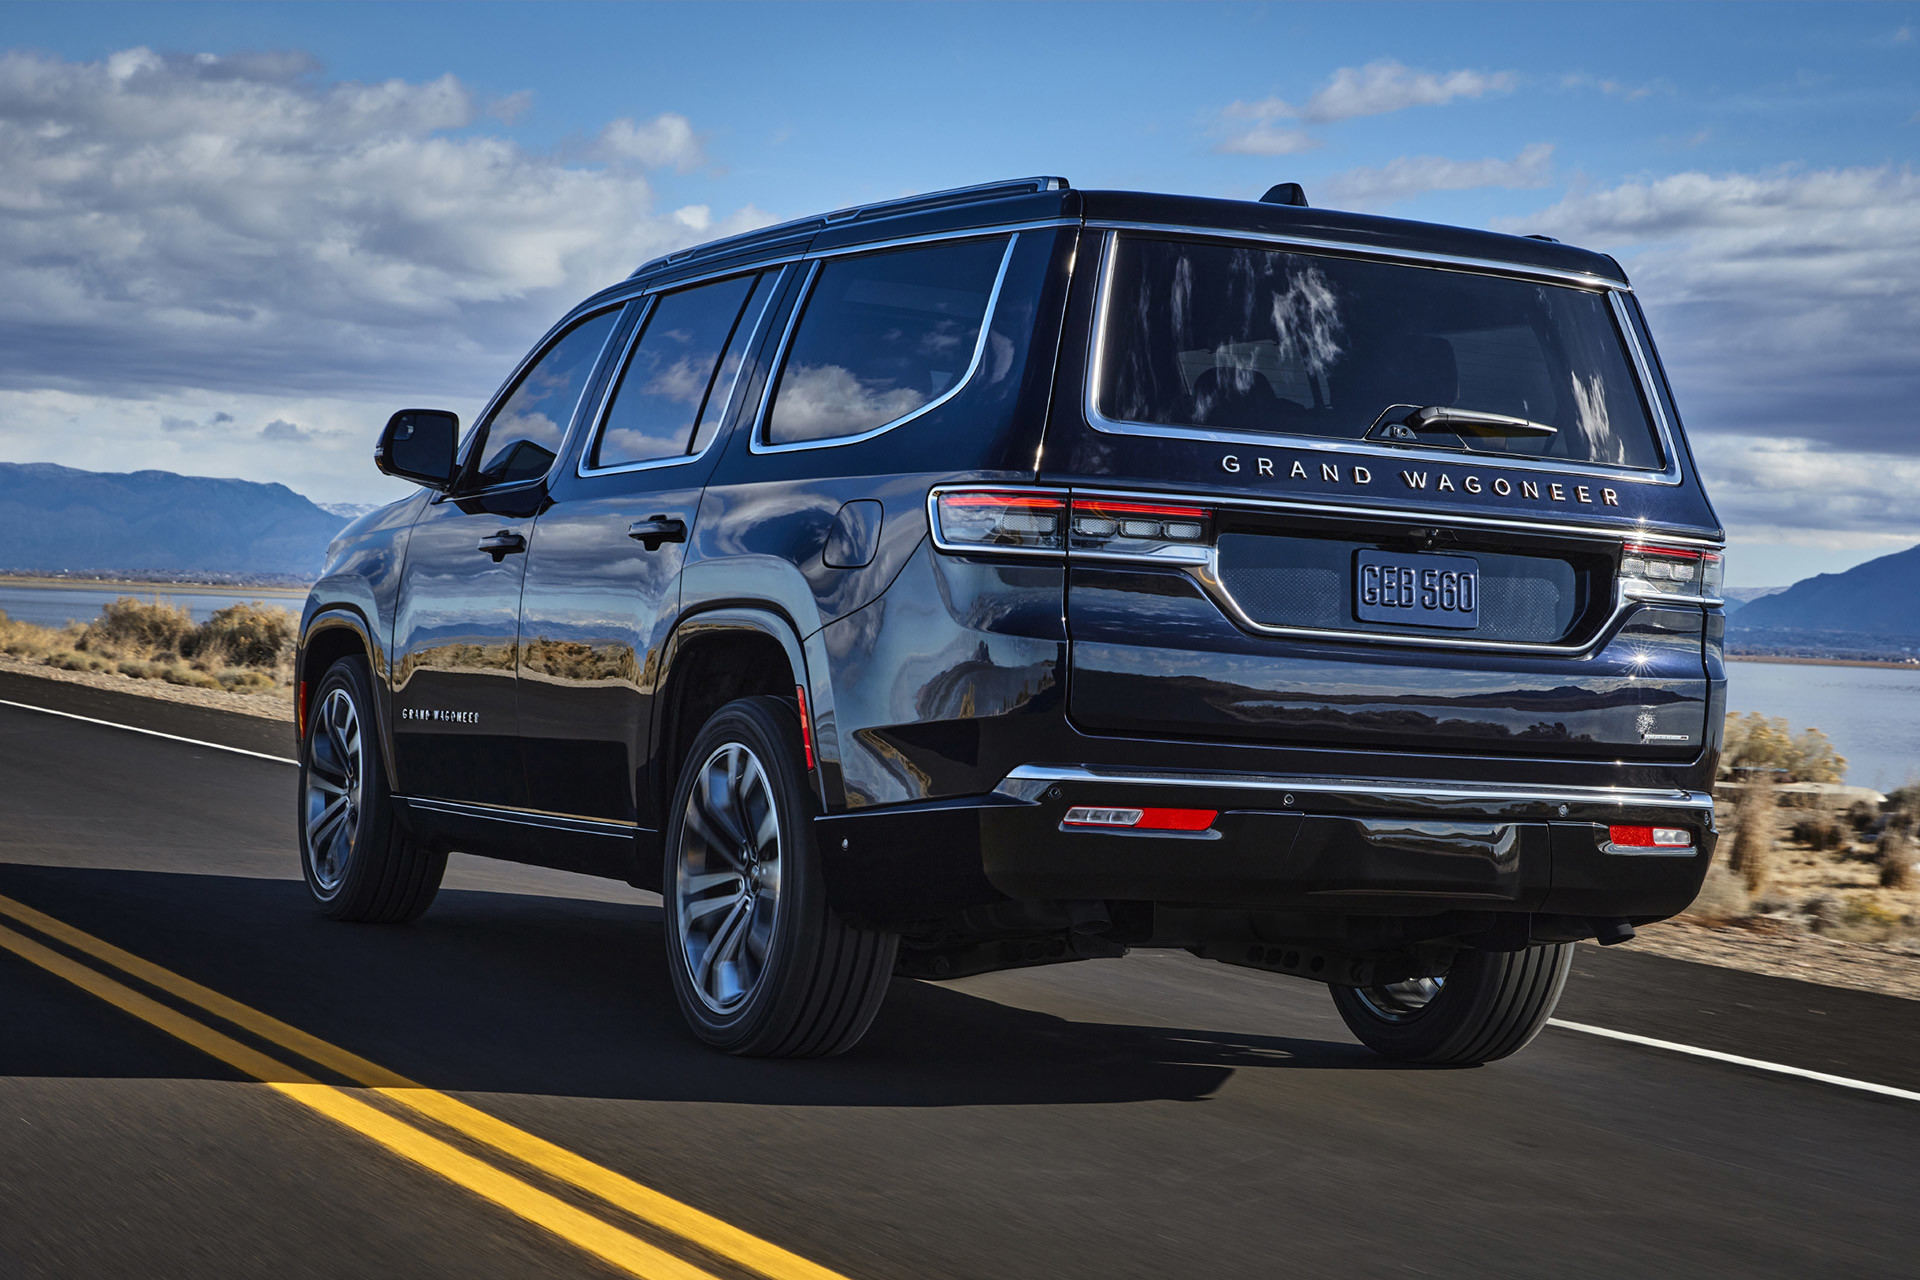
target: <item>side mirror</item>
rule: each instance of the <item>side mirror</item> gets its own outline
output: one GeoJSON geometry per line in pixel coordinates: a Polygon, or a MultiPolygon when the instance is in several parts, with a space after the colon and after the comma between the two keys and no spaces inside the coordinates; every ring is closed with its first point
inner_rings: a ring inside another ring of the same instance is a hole
{"type": "Polygon", "coordinates": [[[383,472],[440,491],[449,490],[455,478],[455,459],[459,428],[458,416],[447,411],[413,409],[397,412],[388,420],[374,452],[375,465],[383,472]]]}

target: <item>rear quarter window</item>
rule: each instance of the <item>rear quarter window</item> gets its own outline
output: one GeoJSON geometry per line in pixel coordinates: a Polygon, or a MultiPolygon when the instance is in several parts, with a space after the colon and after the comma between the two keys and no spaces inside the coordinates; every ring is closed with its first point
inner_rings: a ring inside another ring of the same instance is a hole
{"type": "Polygon", "coordinates": [[[819,267],[794,331],[767,417],[764,440],[773,445],[808,443],[864,435],[914,415],[956,392],[976,366],[987,314],[1010,247],[1010,238],[1002,236],[827,260],[819,267]]]}

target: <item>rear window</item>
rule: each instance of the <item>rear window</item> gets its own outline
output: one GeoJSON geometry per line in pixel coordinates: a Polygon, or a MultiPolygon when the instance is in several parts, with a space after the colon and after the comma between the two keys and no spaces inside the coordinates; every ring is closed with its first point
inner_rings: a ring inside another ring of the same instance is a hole
{"type": "Polygon", "coordinates": [[[1472,451],[1655,469],[1664,462],[1607,297],[1594,291],[1473,273],[1226,245],[1121,237],[1114,246],[1096,405],[1108,419],[1148,424],[1356,439],[1425,407],[1465,410],[1523,420],[1536,427],[1437,430],[1430,424],[1412,444],[1459,445],[1472,451]]]}

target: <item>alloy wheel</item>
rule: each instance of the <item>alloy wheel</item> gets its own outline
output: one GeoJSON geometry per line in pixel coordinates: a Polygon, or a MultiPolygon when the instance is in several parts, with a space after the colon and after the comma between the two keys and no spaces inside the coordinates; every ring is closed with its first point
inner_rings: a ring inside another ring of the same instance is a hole
{"type": "Polygon", "coordinates": [[[314,725],[309,744],[305,802],[306,854],[315,883],[323,894],[335,893],[346,878],[360,834],[366,763],[360,717],[348,690],[337,687],[326,692],[314,713],[314,725]]]}
{"type": "Polygon", "coordinates": [[[1440,993],[1445,983],[1445,977],[1423,977],[1406,981],[1384,984],[1358,989],[1357,996],[1375,1015],[1389,1022],[1408,1022],[1421,1015],[1440,993]]]}
{"type": "Polygon", "coordinates": [[[673,888],[673,906],[686,972],[701,1002],[715,1013],[730,1013],[751,996],[767,970],[780,903],[781,845],[778,807],[766,769],[749,747],[729,742],[707,758],[694,781],[684,810],[673,888]]]}

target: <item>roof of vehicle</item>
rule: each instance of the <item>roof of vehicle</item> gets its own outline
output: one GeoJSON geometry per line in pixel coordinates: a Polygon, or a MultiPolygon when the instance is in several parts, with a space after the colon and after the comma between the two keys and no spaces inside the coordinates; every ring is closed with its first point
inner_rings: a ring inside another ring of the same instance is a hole
{"type": "Polygon", "coordinates": [[[1043,176],[996,182],[863,205],[791,221],[680,250],[642,265],[629,279],[665,280],[832,248],[973,229],[1059,220],[1176,228],[1287,238],[1389,253],[1474,260],[1625,283],[1625,273],[1611,256],[1539,238],[1320,208],[1195,196],[1119,191],[1076,191],[1064,178],[1043,176]]]}

